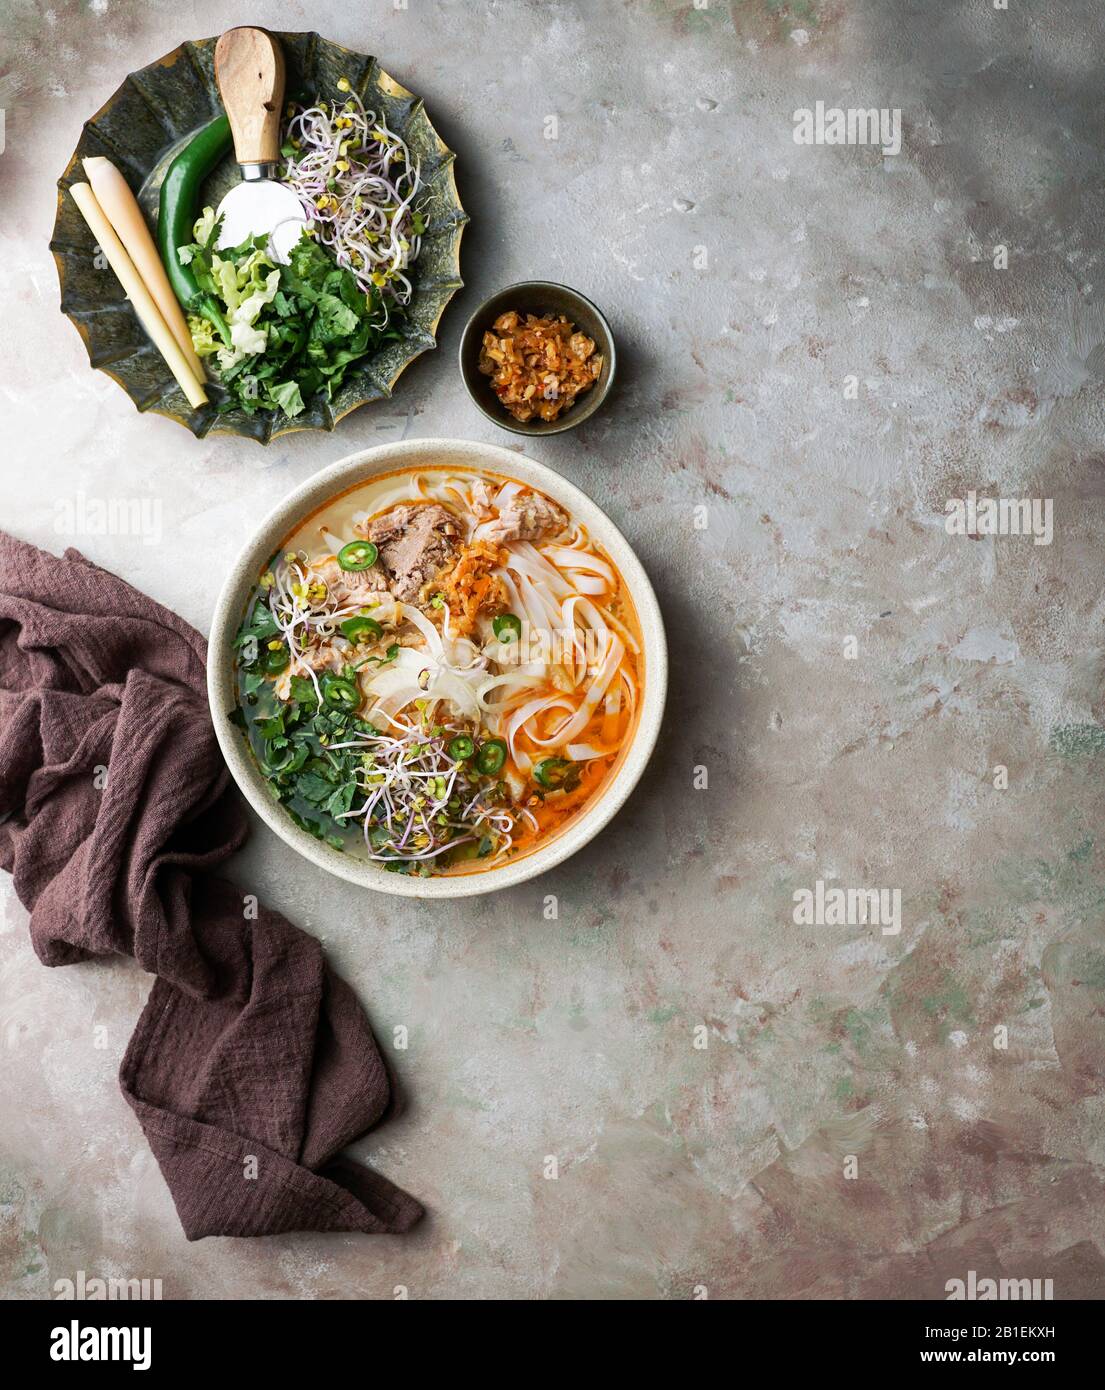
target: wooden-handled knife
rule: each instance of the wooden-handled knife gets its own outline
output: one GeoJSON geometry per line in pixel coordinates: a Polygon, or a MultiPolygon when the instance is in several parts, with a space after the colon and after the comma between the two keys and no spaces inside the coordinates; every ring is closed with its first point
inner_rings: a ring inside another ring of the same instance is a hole
{"type": "Polygon", "coordinates": [[[284,58],[278,42],[263,29],[239,26],[222,34],[214,50],[216,79],[233,136],[236,157],[243,179],[228,192],[219,205],[218,214],[223,220],[218,243],[224,247],[238,245],[251,235],[268,234],[268,249],[273,260],[285,264],[308,219],[296,193],[276,178],[280,154],[280,137],[285,81],[284,58]]]}

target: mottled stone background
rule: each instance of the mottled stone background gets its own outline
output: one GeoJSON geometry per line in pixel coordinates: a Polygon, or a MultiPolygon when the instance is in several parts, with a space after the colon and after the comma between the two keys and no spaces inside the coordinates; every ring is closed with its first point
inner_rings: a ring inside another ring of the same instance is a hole
{"type": "Polygon", "coordinates": [[[532,449],[604,505],[637,546],[665,608],[674,663],[667,725],[651,771],[611,828],[566,866],[518,890],[450,907],[386,900],[324,878],[259,829],[233,875],[323,940],[385,1037],[405,1023],[411,1047],[394,1056],[409,1108],[357,1148],[432,1210],[409,1238],[318,1237],[185,1244],[158,1169],[116,1087],[115,1070],[149,983],[130,961],[45,971],[31,954],[24,912],[3,880],[0,1274],[6,1295],[39,1298],[74,1274],[162,1277],[166,1296],[365,1297],[637,1297],[941,1297],[951,1276],[1052,1277],[1057,1298],[1105,1294],[1103,685],[1105,287],[1099,242],[1105,219],[1105,14],[1090,0],[993,8],[987,0],[711,0],[701,8],[674,0],[263,4],[2,0],[0,82],[7,145],[0,159],[2,524],[53,549],[74,543],[204,628],[237,546],[274,499],[344,452],[409,435],[502,439],[464,396],[454,361],[462,319],[484,293],[523,276],[566,279],[610,314],[624,360],[623,386],[592,425],[532,449]],[[472,224],[463,250],[467,286],[445,316],[440,350],[413,366],[392,403],[348,418],[334,436],[196,442],[168,420],[139,417],[61,318],[49,242],[58,176],[87,117],[133,67],[240,21],[321,33],[370,53],[420,94],[452,147],[472,224]],[[967,491],[1054,499],[1054,544],[947,536],[943,505],[967,491]],[[794,926],[791,894],[818,879],[902,889],[903,929],[794,926]],[[795,145],[793,111],[817,102],[903,110],[903,152],[795,145]],[[57,535],[57,504],[85,496],[161,499],[164,538],[57,535]],[[543,919],[544,895],[558,895],[559,921],[543,919]]]}

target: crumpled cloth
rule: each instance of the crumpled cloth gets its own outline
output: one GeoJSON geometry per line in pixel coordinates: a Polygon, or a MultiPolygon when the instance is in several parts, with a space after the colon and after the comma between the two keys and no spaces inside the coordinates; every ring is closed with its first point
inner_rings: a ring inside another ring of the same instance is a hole
{"type": "Polygon", "coordinates": [[[211,872],[245,842],[248,821],[217,747],[205,693],[205,640],[187,623],[72,549],[56,558],[0,531],[0,818],[0,866],[12,873],[18,898],[29,910],[33,947],[44,965],[65,965],[114,952],[132,956],[156,978],[120,1068],[120,1084],[160,1165],[188,1239],[311,1231],[403,1232],[423,1215],[420,1203],[386,1179],[338,1153],[382,1118],[392,1105],[391,1082],[367,1020],[350,987],[329,969],[319,942],[211,872]]]}

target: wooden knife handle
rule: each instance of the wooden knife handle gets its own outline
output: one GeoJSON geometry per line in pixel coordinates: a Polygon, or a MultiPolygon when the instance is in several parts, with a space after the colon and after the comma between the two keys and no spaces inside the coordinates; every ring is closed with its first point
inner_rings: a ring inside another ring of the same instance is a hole
{"type": "Polygon", "coordinates": [[[275,162],[279,159],[280,131],[285,83],[285,63],[279,43],[267,32],[259,28],[237,27],[222,34],[215,48],[215,71],[218,87],[231,128],[237,161],[242,164],[275,162]]]}

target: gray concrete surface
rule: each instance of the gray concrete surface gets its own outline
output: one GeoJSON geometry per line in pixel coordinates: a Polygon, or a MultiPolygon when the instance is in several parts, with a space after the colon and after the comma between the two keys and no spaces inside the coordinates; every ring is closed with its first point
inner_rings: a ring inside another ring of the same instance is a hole
{"type": "Polygon", "coordinates": [[[623,385],[594,424],[532,450],[590,492],[633,540],[658,589],[670,631],[674,674],[666,730],[650,773],[611,828],[566,866],[519,890],[448,908],[368,897],[301,864],[260,826],[233,874],[326,943],[386,1039],[402,1023],[411,1046],[394,1057],[409,1107],[356,1150],[427,1202],[431,1217],[409,1238],[316,1237],[184,1243],[159,1172],[115,1086],[115,1069],[149,984],[129,961],[44,971],[6,879],[0,947],[0,1283],[6,1296],[41,1297],[75,1274],[161,1277],[167,1296],[441,1298],[944,1297],[946,1279],[978,1275],[1053,1278],[1055,1298],[1105,1294],[1102,757],[1103,350],[1101,9],[1085,0],[1039,6],[858,0],[560,3],[263,4],[3,1],[0,74],[7,140],[0,162],[2,523],[47,548],[75,544],[205,629],[222,576],[256,517],[315,469],[357,447],[413,434],[503,440],[465,398],[454,358],[465,313],[491,289],[524,277],[564,279],[591,295],[611,317],[624,363],[623,385]],[[391,404],[352,415],[333,436],[198,443],[167,420],[139,417],[113,382],[92,371],[58,304],[49,240],[55,186],[81,125],[127,73],[177,45],[244,21],[311,29],[368,52],[420,94],[451,146],[471,224],[463,251],[466,287],[445,316],[439,350],[413,366],[391,404]],[[901,110],[901,151],[794,143],[795,112],[816,104],[901,110]],[[1051,501],[1054,538],[948,535],[944,507],[968,494],[1051,501]],[[794,892],[828,885],[901,889],[901,927],[795,924],[794,892]],[[81,496],[159,500],[163,537],[58,534],[58,503],[81,496]]]}

